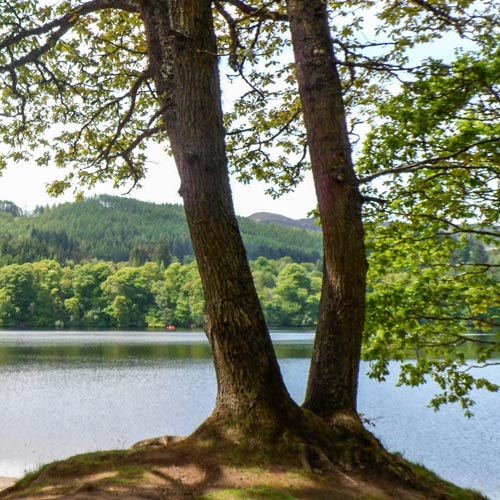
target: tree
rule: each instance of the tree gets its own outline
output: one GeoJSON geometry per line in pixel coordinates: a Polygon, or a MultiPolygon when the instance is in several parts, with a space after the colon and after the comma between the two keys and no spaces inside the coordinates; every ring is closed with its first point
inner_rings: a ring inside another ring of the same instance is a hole
{"type": "MultiPolygon", "coordinates": [[[[484,247],[497,247],[500,240],[498,228],[498,161],[500,138],[497,117],[500,111],[498,76],[499,53],[492,46],[499,33],[496,26],[492,31],[476,39],[472,50],[458,52],[451,62],[429,58],[417,74],[401,84],[401,92],[381,98],[376,107],[378,122],[369,135],[360,159],[361,184],[379,181],[371,187],[371,194],[384,201],[383,207],[370,210],[368,224],[378,226],[377,232],[372,231],[368,243],[373,256],[370,277],[373,289],[368,320],[370,335],[367,339],[367,356],[372,362],[372,374],[380,379],[386,375],[389,358],[401,360],[400,382],[417,386],[432,377],[442,390],[430,402],[437,409],[442,403],[459,402],[467,415],[471,415],[470,407],[475,403],[469,395],[472,388],[499,389],[494,384],[470,374],[461,347],[475,341],[468,333],[472,331],[487,332],[500,324],[495,305],[499,299],[494,264],[490,262],[484,247]],[[435,355],[431,358],[421,358],[414,366],[405,361],[403,351],[427,349],[435,355]],[[389,334],[394,340],[391,347],[385,346],[389,334]],[[391,273],[389,284],[384,277],[391,273]]],[[[499,343],[481,338],[477,366],[485,366],[499,343]]]]}
{"type": "MultiPolygon", "coordinates": [[[[78,181],[91,185],[101,178],[113,178],[118,186],[130,178],[136,184],[144,174],[144,158],[140,149],[150,137],[168,138],[181,178],[181,192],[206,299],[206,330],[212,348],[218,383],[217,403],[212,417],[202,427],[198,434],[238,439],[239,433],[251,435],[258,445],[274,446],[278,443],[304,451],[311,460],[324,455],[337,463],[385,461],[396,467],[369,434],[358,428],[354,447],[349,432],[330,429],[323,420],[296,405],[286,391],[259,304],[233,208],[229,185],[217,61],[217,47],[210,0],[160,1],[92,0],[85,2],[61,2],[57,8],[39,8],[34,15],[32,2],[18,1],[16,6],[31,7],[28,14],[9,3],[1,7],[6,31],[0,43],[5,88],[2,131],[13,148],[14,158],[22,160],[27,151],[50,143],[43,132],[51,122],[67,125],[62,133],[52,129],[54,160],[62,166],[71,161],[78,169],[78,181]],[[84,43],[89,49],[83,57],[78,49],[84,43]],[[18,145],[22,139],[24,150],[20,155],[18,145]],[[77,73],[70,81],[66,75],[77,73]]],[[[288,2],[294,37],[304,41],[303,50],[295,42],[304,112],[325,231],[325,276],[320,316],[328,337],[312,366],[320,367],[322,357],[335,357],[335,379],[327,379],[323,370],[311,375],[312,385],[323,383],[329,397],[319,397],[317,407],[309,390],[307,405],[326,418],[342,409],[354,415],[358,364],[363,320],[366,266],[360,213],[362,200],[350,158],[341,92],[327,27],[327,13],[322,2],[288,2]],[[326,154],[335,159],[334,167],[321,161],[325,134],[333,132],[336,148],[326,154]],[[318,96],[331,102],[335,113],[327,117],[327,108],[318,106],[318,96]],[[320,112],[317,124],[312,112],[320,112]]],[[[273,121],[260,145],[273,141],[272,127],[300,137],[298,148],[292,140],[278,140],[283,152],[299,153],[306,141],[300,122],[300,100],[286,93],[289,111],[254,116],[273,121]]],[[[282,8],[275,12],[266,7],[236,1],[230,2],[245,11],[247,25],[257,19],[257,32],[264,21],[269,21],[270,51],[283,42],[277,22],[288,19],[282,8]]],[[[289,166],[284,158],[282,175],[273,175],[285,187],[300,178],[300,163],[289,166]]],[[[75,174],[71,171],[65,179],[52,185],[54,194],[67,187],[75,174]]],[[[248,149],[248,164],[262,158],[259,149],[248,149]]],[[[259,172],[262,178],[275,163],[267,158],[259,172]]],[[[267,106],[256,88],[252,90],[257,106],[267,106]]],[[[217,1],[220,14],[231,24],[231,14],[217,1]]],[[[231,52],[231,64],[238,67],[237,52],[231,52]]],[[[43,164],[51,159],[46,152],[37,160],[43,164]]],[[[250,131],[258,135],[263,128],[258,124],[250,131]]],[[[122,299],[117,300],[116,311],[123,311],[122,299]]],[[[251,49],[245,57],[256,59],[251,49]]],[[[229,37],[235,39],[234,24],[229,37]]]]}
{"type": "Polygon", "coordinates": [[[3,212],[9,213],[14,217],[18,217],[22,215],[22,210],[18,207],[12,202],[10,201],[9,201],[4,200],[0,201],[0,211],[3,212]]]}
{"type": "Polygon", "coordinates": [[[305,407],[326,418],[331,418],[339,411],[356,412],[359,364],[365,313],[366,261],[363,226],[361,212],[362,200],[352,160],[340,79],[336,65],[327,18],[326,4],[321,1],[311,1],[289,0],[287,4],[296,64],[298,85],[300,94],[324,238],[324,274],[320,308],[313,358],[305,402],[305,407]]]}
{"type": "Polygon", "coordinates": [[[295,406],[284,386],[254,285],[232,205],[224,143],[224,134],[216,53],[217,49],[212,23],[211,1],[185,2],[141,2],[141,14],[144,22],[150,65],[165,124],[181,179],[181,193],[206,299],[205,314],[205,329],[211,345],[218,382],[218,391],[214,417],[241,423],[244,415],[249,424],[269,426],[274,431],[288,419],[295,406]]]}
{"type": "Polygon", "coordinates": [[[7,315],[4,321],[4,326],[11,327],[18,327],[32,323],[36,307],[36,298],[37,292],[35,282],[35,275],[31,264],[14,264],[0,269],[0,289],[3,293],[3,297],[6,301],[5,312],[7,315]]]}
{"type": "Polygon", "coordinates": [[[36,300],[33,317],[30,324],[37,327],[52,327],[58,324],[64,324],[64,309],[65,291],[61,286],[61,279],[63,274],[63,270],[59,263],[54,261],[47,260],[30,264],[32,268],[34,277],[34,287],[36,291],[36,300]]]}
{"type": "MultiPolygon", "coordinates": [[[[234,129],[229,136],[229,151],[243,181],[253,176],[273,183],[272,195],[294,187],[308,165],[305,151],[309,148],[313,173],[317,179],[319,160],[311,144],[311,128],[321,129],[327,138],[320,103],[316,109],[319,114],[307,117],[307,100],[321,94],[337,112],[330,120],[330,138],[343,171],[345,193],[351,183],[351,204],[337,195],[335,210],[326,213],[326,224],[337,216],[341,224],[350,206],[354,231],[330,250],[332,254],[350,244],[358,245],[342,265],[330,263],[330,282],[343,283],[347,262],[360,262],[361,250],[359,212],[362,206],[368,241],[370,309],[365,335],[369,347],[365,355],[372,361],[372,375],[381,378],[387,373],[389,359],[403,360],[405,350],[434,346],[447,356],[445,363],[431,362],[421,356],[414,371],[409,363],[402,364],[401,383],[422,383],[428,376],[437,379],[449,401],[459,401],[466,409],[470,403],[465,394],[475,385],[457,346],[474,340],[463,335],[473,324],[485,329],[497,324],[494,306],[494,267],[477,261],[459,269],[449,269],[452,248],[464,246],[468,234],[481,234],[488,245],[498,240],[498,233],[490,227],[498,223],[496,184],[498,176],[497,144],[498,89],[495,75],[499,25],[494,2],[469,2],[451,5],[446,2],[408,2],[403,6],[388,2],[369,3],[352,0],[341,5],[334,2],[288,3],[289,10],[302,12],[295,20],[296,28],[309,21],[311,30],[295,47],[303,57],[309,49],[311,64],[303,79],[309,83],[300,90],[302,106],[295,85],[294,67],[283,48],[289,42],[278,26],[279,14],[271,21],[252,3],[230,2],[243,10],[244,16],[226,10],[223,15],[232,31],[225,44],[234,61],[233,69],[248,82],[248,90],[236,103],[227,121],[234,129]],[[417,296],[413,287],[388,289],[385,277],[393,268],[411,268],[413,277],[436,300],[419,300],[418,316],[411,307],[417,296]],[[458,49],[454,63],[418,57],[419,46],[441,39],[473,49],[458,49]],[[445,309],[455,307],[466,297],[475,314],[453,314],[445,309]],[[372,126],[363,151],[357,145],[359,126],[372,126]],[[380,299],[390,296],[396,309],[388,322],[380,299]],[[308,134],[301,133],[301,105],[308,134]],[[235,156],[242,150],[251,152],[243,161],[235,156]],[[356,176],[350,158],[351,145],[356,163],[356,176]],[[317,78],[320,71],[329,71],[330,78],[317,78]],[[445,287],[451,300],[442,301],[445,287]],[[397,297],[404,289],[406,301],[397,297]],[[334,74],[340,69],[342,83],[334,74]],[[410,52],[418,55],[409,61],[410,52]],[[307,15],[316,10],[317,17],[307,15]]],[[[356,341],[359,345],[363,287],[359,287],[358,316],[344,322],[345,332],[350,328],[355,335],[341,345],[352,352],[338,358],[336,368],[325,362],[330,374],[338,369],[337,375],[323,378],[325,387],[317,393],[319,406],[355,408],[357,360],[349,367],[356,341]]],[[[342,328],[336,327],[325,336],[321,319],[318,339],[327,339],[325,349],[320,349],[326,357],[342,328]]],[[[320,379],[320,358],[314,357],[310,379],[320,379]]],[[[494,348],[493,342],[478,357],[482,367],[494,348]]],[[[319,317],[324,317],[332,300],[324,300],[319,317]]],[[[331,307],[330,319],[323,324],[334,326],[335,305],[331,307]]],[[[477,387],[497,388],[478,378],[477,387]]],[[[353,283],[360,285],[365,278],[353,274],[353,283]]],[[[297,75],[306,61],[297,59],[297,75]]],[[[362,274],[363,265],[354,267],[362,274]]]]}
{"type": "MultiPolygon", "coordinates": [[[[213,417],[207,425],[225,433],[227,426],[239,428],[242,433],[257,429],[260,442],[274,442],[274,436],[286,436],[287,432],[308,434],[313,416],[303,412],[291,399],[284,385],[255,288],[232,204],[225,151],[216,41],[212,19],[211,0],[179,1],[162,0],[147,2],[93,0],[86,2],[62,2],[56,7],[38,9],[27,1],[1,6],[4,34],[0,43],[1,55],[0,66],[6,87],[3,111],[9,117],[2,122],[12,133],[12,146],[49,145],[39,132],[49,123],[60,122],[69,126],[51,139],[55,160],[62,166],[68,161],[80,167],[78,177],[80,182],[93,184],[98,179],[113,177],[118,185],[128,179],[138,182],[143,173],[143,157],[138,149],[148,137],[159,132],[159,140],[167,135],[181,178],[181,193],[205,295],[205,328],[212,350],[218,383],[218,393],[213,417]],[[88,46],[87,56],[80,56],[82,43],[88,46]],[[115,41],[124,39],[123,45],[117,47],[115,41]],[[25,16],[21,7],[30,13],[25,16]]],[[[53,184],[50,191],[56,193],[68,186],[73,173],[64,180],[53,184]]],[[[113,311],[123,312],[123,300],[119,299],[113,311]]],[[[50,152],[44,152],[38,162],[49,162],[50,152]]]]}
{"type": "Polygon", "coordinates": [[[286,326],[306,326],[312,324],[317,315],[317,311],[311,311],[311,306],[314,301],[309,299],[314,297],[311,281],[305,269],[297,263],[286,265],[277,276],[276,282],[276,286],[273,290],[272,300],[266,309],[270,312],[271,325],[273,324],[272,319],[273,314],[278,316],[276,319],[278,324],[286,326]]]}
{"type": "Polygon", "coordinates": [[[73,324],[88,327],[106,327],[111,325],[110,317],[106,310],[106,301],[102,293],[102,285],[109,277],[115,271],[110,264],[102,262],[96,262],[92,263],[80,264],[71,269],[71,288],[73,292],[73,300],[66,304],[66,308],[70,308],[73,324]]]}
{"type": "Polygon", "coordinates": [[[145,317],[148,310],[153,304],[153,296],[151,290],[151,279],[146,274],[145,265],[143,268],[131,267],[124,267],[120,269],[114,274],[110,275],[101,285],[104,295],[110,303],[109,309],[111,315],[115,320],[118,327],[127,328],[143,326],[145,317]]]}

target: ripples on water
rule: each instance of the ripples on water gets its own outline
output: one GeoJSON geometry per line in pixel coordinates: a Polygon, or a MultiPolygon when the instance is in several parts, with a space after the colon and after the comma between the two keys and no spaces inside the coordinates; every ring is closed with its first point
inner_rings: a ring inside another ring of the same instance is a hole
{"type": "MultiPolygon", "coordinates": [[[[210,414],[215,398],[215,377],[208,346],[202,333],[124,332],[1,332],[0,344],[0,475],[17,476],[45,462],[85,451],[127,447],[142,439],[165,434],[187,435],[210,414]]],[[[500,407],[497,394],[477,392],[474,419],[465,419],[459,408],[447,407],[436,413],[425,407],[434,391],[431,385],[418,388],[395,388],[395,377],[381,384],[362,376],[360,382],[359,410],[376,425],[371,429],[390,450],[402,452],[409,459],[422,463],[451,481],[481,490],[493,499],[500,500],[500,458],[499,437],[500,407]]],[[[300,402],[304,394],[313,337],[311,332],[274,332],[273,337],[285,380],[292,396],[300,402]]],[[[485,375],[500,384],[500,367],[493,367],[485,375]]]]}

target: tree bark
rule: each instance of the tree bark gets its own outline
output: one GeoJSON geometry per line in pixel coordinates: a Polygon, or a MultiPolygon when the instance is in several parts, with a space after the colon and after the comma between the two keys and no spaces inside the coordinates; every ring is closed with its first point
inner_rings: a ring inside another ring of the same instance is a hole
{"type": "Polygon", "coordinates": [[[154,75],[156,88],[165,124],[181,180],[181,193],[206,299],[205,329],[210,343],[217,376],[218,390],[214,416],[241,421],[251,415],[277,422],[288,417],[290,412],[296,407],[285,388],[253,281],[232,203],[224,139],[224,131],[215,37],[210,0],[156,0],[141,2],[141,13],[146,30],[150,65],[154,75]]]}
{"type": "Polygon", "coordinates": [[[356,404],[361,346],[365,312],[366,275],[367,270],[361,209],[362,201],[352,160],[340,79],[335,61],[328,23],[325,0],[288,0],[287,5],[299,88],[324,238],[324,275],[318,323],[312,361],[304,406],[325,419],[329,419],[339,411],[355,413],[356,404]]]}

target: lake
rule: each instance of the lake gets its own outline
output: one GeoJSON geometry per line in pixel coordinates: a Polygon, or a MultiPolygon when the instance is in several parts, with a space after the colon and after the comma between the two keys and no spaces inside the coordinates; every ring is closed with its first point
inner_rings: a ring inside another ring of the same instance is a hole
{"type": "MultiPolygon", "coordinates": [[[[186,435],[193,431],[212,411],[216,392],[215,377],[206,340],[202,332],[90,332],[0,331],[0,476],[19,476],[43,463],[82,452],[127,447],[140,440],[165,434],[186,435]]],[[[466,419],[458,407],[446,407],[437,413],[426,407],[434,389],[431,385],[417,388],[395,388],[395,375],[382,384],[365,377],[367,366],[363,364],[360,382],[359,409],[374,425],[370,428],[391,451],[399,451],[409,459],[423,464],[450,481],[480,490],[492,499],[500,500],[500,395],[481,391],[475,393],[474,418],[466,419]]],[[[292,396],[301,403],[304,394],[313,338],[312,332],[273,331],[272,335],[285,380],[292,396]]],[[[491,366],[482,374],[500,384],[500,366],[491,366]]]]}

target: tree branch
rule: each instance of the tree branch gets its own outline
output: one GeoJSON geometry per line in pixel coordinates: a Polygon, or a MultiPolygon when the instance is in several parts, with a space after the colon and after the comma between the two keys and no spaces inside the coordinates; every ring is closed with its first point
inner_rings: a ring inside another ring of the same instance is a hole
{"type": "Polygon", "coordinates": [[[229,59],[229,66],[235,71],[239,71],[240,67],[238,63],[238,53],[237,55],[238,48],[241,48],[241,43],[238,35],[237,26],[237,21],[227,11],[223,6],[220,1],[214,0],[214,4],[216,8],[225,20],[228,26],[230,35],[229,59]]]}
{"type": "Polygon", "coordinates": [[[434,215],[426,214],[421,216],[436,221],[440,222],[457,230],[454,232],[439,233],[442,235],[451,235],[463,233],[473,234],[485,236],[491,236],[495,238],[500,238],[500,232],[497,232],[479,229],[467,228],[462,227],[455,223],[449,221],[443,218],[434,215]]]}
{"type": "Polygon", "coordinates": [[[383,198],[376,197],[363,195],[362,198],[362,202],[365,203],[376,203],[382,205],[383,205],[387,204],[387,200],[383,198]]]}
{"type": "Polygon", "coordinates": [[[46,34],[50,34],[44,44],[30,51],[25,55],[16,60],[12,60],[10,64],[0,66],[0,71],[10,71],[18,67],[28,64],[37,60],[44,54],[53,48],[54,44],[64,36],[77,22],[79,18],[94,12],[107,9],[116,8],[130,12],[138,12],[138,6],[131,0],[91,0],[68,12],[62,16],[52,21],[37,27],[30,29],[22,29],[19,33],[14,33],[0,41],[0,50],[10,47],[21,41],[31,37],[46,34]]]}
{"type": "Polygon", "coordinates": [[[416,4],[426,10],[432,13],[435,18],[439,19],[446,24],[453,26],[457,31],[461,37],[464,37],[464,22],[452,16],[447,12],[442,9],[440,9],[436,6],[431,4],[424,0],[411,0],[412,3],[416,4]]]}
{"type": "MultiPolygon", "coordinates": [[[[258,7],[254,7],[241,0],[227,0],[228,3],[234,6],[249,17],[255,17],[263,20],[267,20],[288,22],[288,15],[276,11],[272,11],[265,5],[258,7]]],[[[270,2],[269,5],[275,2],[270,2]]]]}
{"type": "Polygon", "coordinates": [[[499,321],[494,321],[483,318],[472,316],[462,316],[458,315],[452,316],[445,316],[423,315],[412,315],[407,317],[411,318],[409,319],[424,320],[441,321],[446,322],[463,321],[467,321],[479,323],[490,326],[499,327],[500,323],[499,321]]]}
{"type": "MultiPolygon", "coordinates": [[[[368,176],[359,178],[359,184],[366,184],[380,177],[388,175],[412,172],[424,169],[434,169],[445,170],[451,167],[448,165],[435,165],[440,162],[452,159],[468,151],[473,148],[478,146],[495,142],[500,142],[500,137],[492,137],[494,138],[484,139],[471,144],[464,147],[459,150],[449,154],[428,159],[423,160],[412,164],[385,169],[368,176]]],[[[465,166],[459,168],[469,168],[471,167],[466,166],[465,166]]]]}
{"type": "Polygon", "coordinates": [[[130,98],[130,105],[124,116],[118,121],[114,135],[110,139],[106,148],[101,155],[102,158],[108,158],[113,145],[117,143],[118,139],[126,125],[130,122],[136,107],[137,95],[140,88],[147,79],[152,76],[152,70],[147,68],[131,86],[130,91],[126,95],[121,98],[128,97],[130,98]]]}

